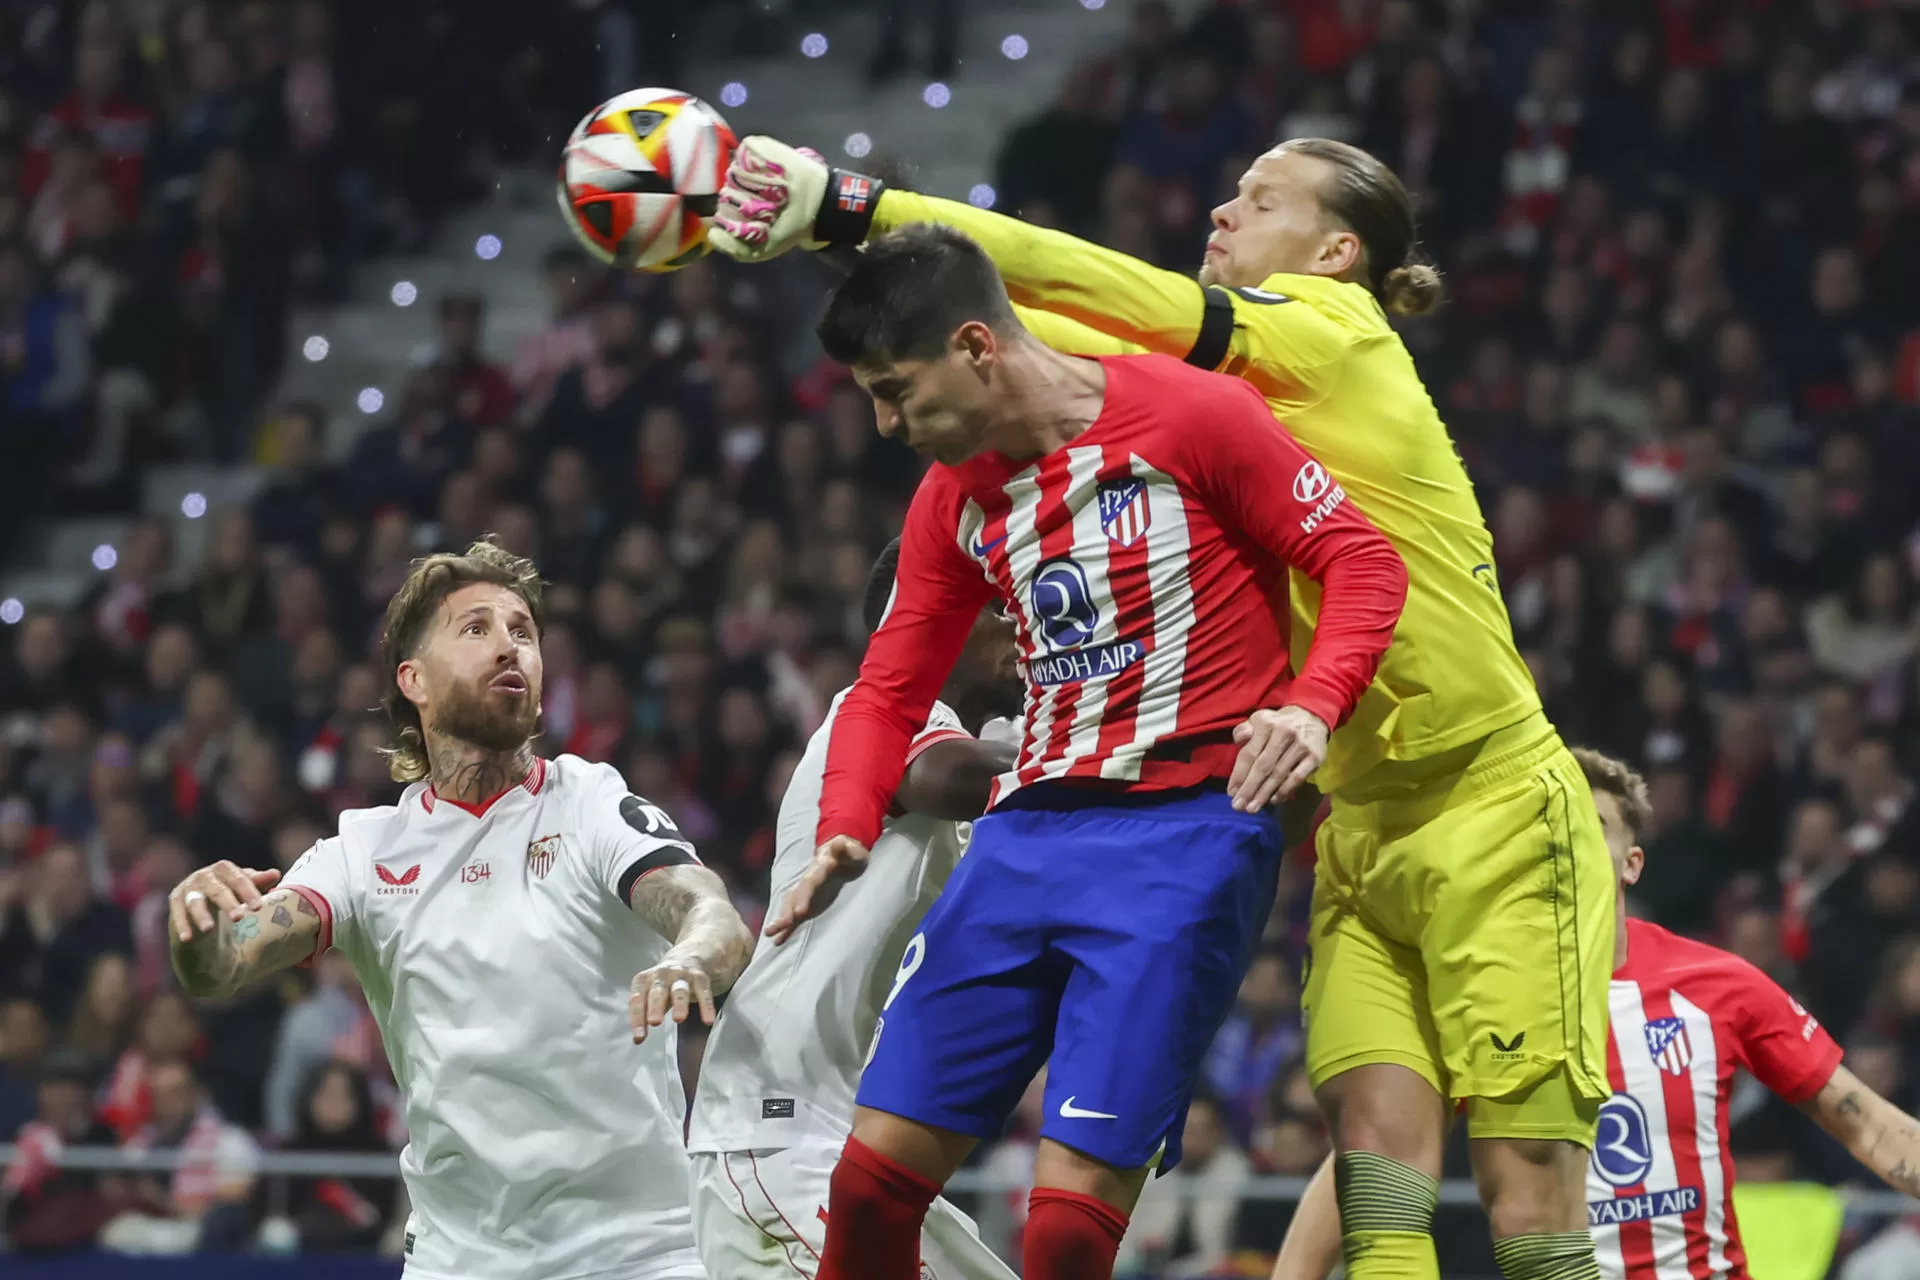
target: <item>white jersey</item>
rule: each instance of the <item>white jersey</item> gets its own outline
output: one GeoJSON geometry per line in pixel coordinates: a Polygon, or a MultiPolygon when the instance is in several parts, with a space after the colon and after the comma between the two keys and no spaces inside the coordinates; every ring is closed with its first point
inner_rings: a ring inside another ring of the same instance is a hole
{"type": "MultiPolygon", "coordinates": [[[[851,1129],[857,1087],[881,1011],[913,935],[962,855],[965,825],[913,814],[890,818],[872,848],[868,871],[845,887],[831,909],[801,925],[782,946],[762,936],[750,964],[729,994],[706,1047],[693,1108],[689,1149],[697,1153],[779,1148],[818,1143],[839,1147],[851,1129]]],[[[829,737],[841,702],[838,697],[794,770],[778,815],[771,901],[778,904],[814,854],[829,737]]],[[[936,702],[926,728],[914,739],[908,759],[941,740],[969,737],[950,708],[936,702]]]]}
{"type": "Polygon", "coordinates": [[[684,1106],[672,1034],[633,1045],[626,1006],[632,976],[656,963],[668,946],[626,904],[634,881],[651,866],[690,859],[692,850],[661,811],[630,795],[615,769],[566,755],[536,764],[523,782],[481,808],[443,800],[424,782],[408,787],[397,805],[342,813],[339,836],[322,840],[293,866],[285,880],[322,913],[321,948],[335,946],[352,961],[379,1027],[403,1102],[410,1141],[400,1159],[413,1210],[406,1236],[407,1275],[418,1280],[576,1280],[650,1275],[665,1255],[692,1247],[687,1160],[680,1136],[684,1106]]]}

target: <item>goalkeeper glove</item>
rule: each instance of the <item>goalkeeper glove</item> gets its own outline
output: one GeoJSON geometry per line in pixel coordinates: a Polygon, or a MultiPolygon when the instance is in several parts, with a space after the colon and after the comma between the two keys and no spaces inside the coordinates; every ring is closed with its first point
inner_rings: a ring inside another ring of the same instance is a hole
{"type": "Polygon", "coordinates": [[[856,245],[865,240],[884,184],[877,178],[828,166],[820,154],[809,149],[794,148],[766,136],[749,136],[738,145],[720,193],[718,209],[707,237],[712,247],[742,262],[762,262],[798,246],[814,251],[832,245],[856,245]]]}

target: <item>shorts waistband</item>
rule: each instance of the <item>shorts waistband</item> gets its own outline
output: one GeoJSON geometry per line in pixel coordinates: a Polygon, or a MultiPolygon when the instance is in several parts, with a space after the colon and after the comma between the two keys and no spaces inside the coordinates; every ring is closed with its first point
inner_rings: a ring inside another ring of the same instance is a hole
{"type": "Polygon", "coordinates": [[[1495,789],[1518,777],[1537,773],[1567,749],[1544,712],[1535,711],[1522,720],[1502,728],[1473,743],[1425,759],[1381,764],[1333,798],[1336,811],[1343,807],[1390,808],[1405,800],[1428,804],[1436,794],[1444,793],[1450,801],[1457,801],[1495,789]]]}

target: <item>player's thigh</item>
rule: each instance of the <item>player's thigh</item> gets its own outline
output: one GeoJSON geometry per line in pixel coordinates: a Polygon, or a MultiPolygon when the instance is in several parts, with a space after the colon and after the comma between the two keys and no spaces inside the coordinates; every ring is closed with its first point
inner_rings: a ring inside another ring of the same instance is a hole
{"type": "Polygon", "coordinates": [[[1539,768],[1450,808],[1421,830],[1419,856],[1445,869],[1428,916],[1422,950],[1434,1020],[1453,1097],[1498,1100],[1501,1107],[1469,1109],[1470,1130],[1476,1137],[1563,1138],[1590,1146],[1598,1105],[1609,1095],[1606,1073],[1607,992],[1612,968],[1615,898],[1612,867],[1587,785],[1571,755],[1560,747],[1539,768]]]}
{"type": "Polygon", "coordinates": [[[1363,909],[1367,877],[1375,870],[1382,845],[1375,831],[1332,817],[1320,829],[1302,987],[1307,1075],[1317,1091],[1337,1076],[1363,1066],[1392,1065],[1411,1069],[1437,1091],[1446,1093],[1437,1039],[1428,1010],[1427,978],[1417,950],[1388,938],[1363,909]]]}
{"type": "Polygon", "coordinates": [[[982,1238],[974,1220],[943,1197],[934,1201],[924,1221],[922,1231],[922,1280],[1017,1280],[1016,1274],[982,1238]]]}
{"type": "Polygon", "coordinates": [[[1042,1136],[1121,1171],[1142,1168],[1164,1149],[1163,1167],[1178,1163],[1180,1134],[1206,1051],[1231,1008],[1274,901],[1281,844],[1277,820],[1268,815],[1235,815],[1224,793],[1205,792],[1144,811],[1108,810],[1073,829],[1075,855],[1101,870],[1058,915],[1055,945],[1073,962],[1060,1007],[1046,1090],[1042,1136]]]}
{"type": "Polygon", "coordinates": [[[1054,1024],[1067,969],[1063,961],[1049,952],[1044,919],[1035,909],[1035,893],[1019,843],[1032,837],[1024,813],[991,815],[976,823],[969,851],[907,947],[882,1013],[857,1099],[861,1106],[976,1138],[993,1136],[1052,1050],[1054,1024]]]}
{"type": "Polygon", "coordinates": [[[700,1257],[709,1277],[744,1277],[750,1280],[813,1280],[824,1245],[824,1208],[832,1169],[831,1152],[807,1159],[797,1149],[694,1154],[693,1161],[693,1224],[700,1257]]]}

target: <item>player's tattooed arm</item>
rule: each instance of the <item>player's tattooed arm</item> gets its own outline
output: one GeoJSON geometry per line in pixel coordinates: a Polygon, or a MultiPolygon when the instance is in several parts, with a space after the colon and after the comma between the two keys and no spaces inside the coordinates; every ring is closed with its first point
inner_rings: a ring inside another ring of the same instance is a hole
{"type": "Polygon", "coordinates": [[[657,965],[634,976],[628,1010],[636,1044],[645,1039],[649,1028],[659,1026],[668,1017],[683,1023],[693,1007],[698,1006],[703,1021],[710,1025],[716,1015],[715,999],[732,987],[752,955],[754,939],[728,897],[724,884],[714,872],[696,863],[680,863],[655,869],[637,879],[628,898],[633,911],[672,946],[657,965]]]}
{"type": "Polygon", "coordinates": [[[305,897],[291,889],[272,889],[281,874],[276,870],[254,871],[223,861],[192,873],[169,893],[169,936],[172,962],[184,991],[201,998],[227,997],[255,979],[299,963],[311,956],[318,942],[321,923],[318,912],[305,897]]]}
{"type": "Polygon", "coordinates": [[[1829,1081],[1814,1097],[1800,1104],[1802,1110],[1848,1149],[1851,1154],[1895,1190],[1920,1199],[1920,1122],[1868,1087],[1844,1066],[1837,1068],[1829,1081]]]}
{"type": "Polygon", "coordinates": [[[932,744],[920,753],[909,766],[896,793],[896,803],[903,811],[954,821],[969,821],[979,817],[985,810],[994,778],[1013,767],[1018,752],[1012,745],[957,738],[932,744]]]}

